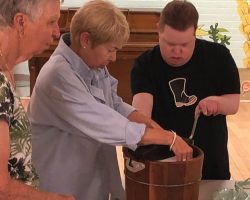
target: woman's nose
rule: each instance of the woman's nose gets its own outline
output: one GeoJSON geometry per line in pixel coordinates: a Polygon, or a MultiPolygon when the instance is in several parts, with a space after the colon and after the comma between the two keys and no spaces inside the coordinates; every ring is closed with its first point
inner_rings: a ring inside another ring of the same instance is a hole
{"type": "Polygon", "coordinates": [[[111,61],[114,62],[116,61],[116,54],[117,52],[116,51],[112,53],[111,56],[111,61]]]}

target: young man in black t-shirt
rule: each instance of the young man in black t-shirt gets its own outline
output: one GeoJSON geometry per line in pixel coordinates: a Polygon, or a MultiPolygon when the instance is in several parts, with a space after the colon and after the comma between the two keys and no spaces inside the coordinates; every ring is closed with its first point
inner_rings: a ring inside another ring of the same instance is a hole
{"type": "Polygon", "coordinates": [[[184,1],[172,1],[166,5],[162,12],[158,26],[159,30],[159,45],[143,53],[135,62],[131,74],[131,84],[133,96],[133,106],[146,115],[150,117],[165,129],[174,131],[182,137],[189,137],[193,124],[195,116],[200,114],[197,125],[194,137],[195,145],[199,146],[204,152],[203,175],[202,179],[230,179],[229,162],[227,146],[228,134],[226,120],[226,115],[235,114],[239,108],[240,89],[239,74],[235,63],[228,49],[220,44],[209,42],[204,40],[196,39],[195,34],[198,21],[198,13],[196,9],[190,2],[184,1]]]}

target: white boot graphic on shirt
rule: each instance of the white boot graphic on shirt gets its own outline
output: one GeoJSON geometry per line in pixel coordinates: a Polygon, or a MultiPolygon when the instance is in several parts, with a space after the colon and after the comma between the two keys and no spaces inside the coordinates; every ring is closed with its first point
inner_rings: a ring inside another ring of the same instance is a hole
{"type": "Polygon", "coordinates": [[[192,105],[197,101],[197,97],[194,95],[188,96],[185,92],[186,79],[184,78],[177,78],[170,81],[169,80],[169,85],[174,97],[175,101],[176,108],[177,107],[188,106],[192,105]]]}

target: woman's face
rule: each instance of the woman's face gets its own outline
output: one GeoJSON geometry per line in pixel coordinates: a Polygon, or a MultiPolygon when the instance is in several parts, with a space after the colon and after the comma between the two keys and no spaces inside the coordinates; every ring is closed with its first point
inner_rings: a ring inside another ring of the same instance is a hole
{"type": "Polygon", "coordinates": [[[101,44],[95,47],[87,46],[84,49],[82,46],[80,51],[82,51],[84,56],[81,56],[86,64],[91,68],[102,68],[109,65],[109,63],[114,62],[115,62],[116,58],[116,54],[119,49],[121,49],[122,45],[116,42],[110,42],[102,44],[101,44]]]}
{"type": "Polygon", "coordinates": [[[27,59],[31,58],[32,56],[40,53],[45,50],[49,48],[55,38],[59,38],[60,34],[59,25],[58,27],[58,22],[60,15],[60,5],[59,1],[55,0],[54,1],[50,1],[46,3],[45,2],[44,8],[41,15],[33,21],[29,19],[27,19],[26,23],[23,30],[24,31],[23,35],[20,40],[20,52],[21,56],[27,59]]]}

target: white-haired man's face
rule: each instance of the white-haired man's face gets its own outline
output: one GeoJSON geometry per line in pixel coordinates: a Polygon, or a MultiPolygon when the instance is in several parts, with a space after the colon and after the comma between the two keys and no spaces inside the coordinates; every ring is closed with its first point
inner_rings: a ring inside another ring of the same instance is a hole
{"type": "Polygon", "coordinates": [[[59,26],[58,25],[58,21],[60,17],[60,5],[59,1],[48,1],[40,5],[44,6],[40,15],[33,20],[31,20],[28,16],[24,16],[25,20],[23,28],[23,35],[21,36],[20,43],[21,54],[28,59],[32,57],[33,55],[38,54],[47,49],[48,49],[53,42],[55,38],[59,38],[60,34],[59,26]]]}

